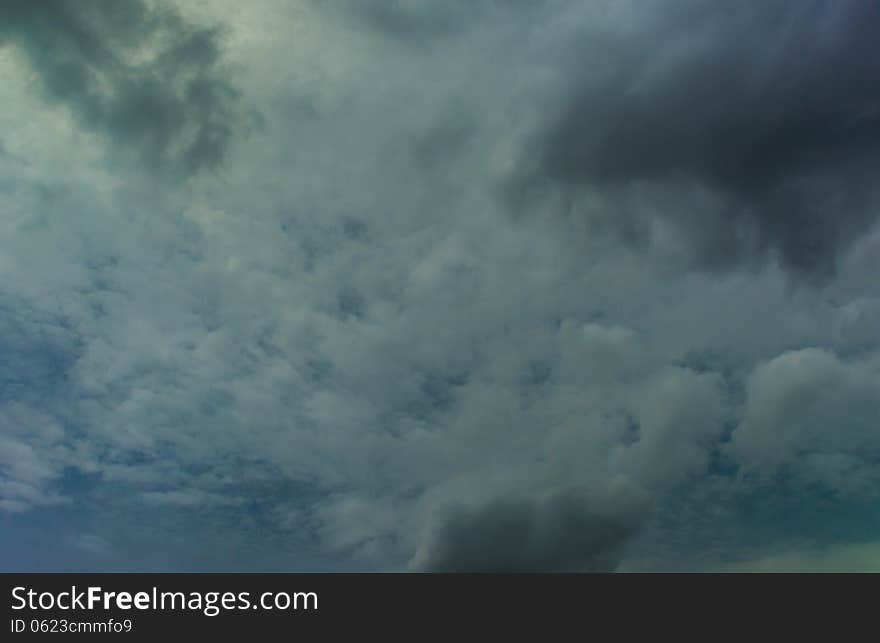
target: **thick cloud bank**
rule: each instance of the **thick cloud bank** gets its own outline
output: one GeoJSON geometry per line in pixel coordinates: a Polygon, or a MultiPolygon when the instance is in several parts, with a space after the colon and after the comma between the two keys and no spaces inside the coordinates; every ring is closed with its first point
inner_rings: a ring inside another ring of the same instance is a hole
{"type": "Polygon", "coordinates": [[[217,1],[120,2],[0,2],[0,453],[0,569],[38,571],[284,571],[355,570],[518,571],[868,568],[880,540],[880,388],[880,232],[873,184],[878,135],[877,10],[871,2],[524,1],[217,1]],[[239,137],[254,112],[263,125],[239,137]]]}
{"type": "Polygon", "coordinates": [[[140,1],[101,0],[94,2],[58,1],[49,5],[22,0],[11,0],[0,5],[0,46],[11,45],[21,52],[36,75],[46,97],[68,108],[82,125],[105,136],[117,154],[142,161],[151,168],[186,174],[219,167],[224,158],[231,139],[244,125],[237,107],[239,92],[221,62],[222,35],[218,29],[191,25],[171,6],[140,1]]]}
{"type": "Polygon", "coordinates": [[[611,571],[617,566],[622,545],[631,537],[646,515],[646,501],[632,490],[620,489],[611,498],[598,501],[586,490],[575,488],[557,492],[543,499],[514,498],[507,500],[496,500],[483,507],[473,510],[457,508],[427,539],[413,561],[414,569],[441,572],[554,572],[611,571]]]}
{"type": "MultiPolygon", "coordinates": [[[[876,182],[880,145],[880,9],[873,3],[775,0],[758,3],[730,3],[688,0],[648,4],[612,28],[588,26],[574,35],[560,65],[567,66],[565,88],[528,150],[526,186],[547,183],[600,191],[616,210],[614,225],[631,236],[651,236],[651,225],[645,220],[658,216],[683,236],[701,267],[726,268],[773,254],[789,270],[815,277],[826,276],[836,268],[837,258],[877,220],[878,204],[876,182]]],[[[589,205],[575,205],[589,217],[589,205]]]]}

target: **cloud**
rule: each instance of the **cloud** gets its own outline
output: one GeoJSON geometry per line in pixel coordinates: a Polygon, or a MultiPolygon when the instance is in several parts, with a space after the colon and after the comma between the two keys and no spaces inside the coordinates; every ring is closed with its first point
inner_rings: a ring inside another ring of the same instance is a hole
{"type": "Polygon", "coordinates": [[[551,32],[567,41],[555,64],[561,75],[556,101],[546,102],[545,112],[525,145],[508,197],[520,202],[525,194],[562,189],[574,194],[571,210],[596,222],[604,222],[633,244],[646,244],[657,238],[657,225],[673,229],[701,269],[720,270],[757,263],[772,255],[792,274],[822,279],[835,271],[841,255],[876,222],[879,202],[874,179],[880,159],[880,92],[876,66],[880,13],[876,6],[855,1],[833,3],[772,1],[754,5],[674,0],[628,12],[622,4],[612,21],[598,11],[576,13],[569,33],[551,32]]]}
{"type": "Polygon", "coordinates": [[[829,351],[810,348],[783,354],[757,367],[748,380],[746,404],[743,421],[734,432],[729,447],[730,453],[743,465],[743,473],[763,476],[786,473],[805,484],[821,484],[841,494],[874,497],[878,485],[877,465],[880,460],[880,440],[876,437],[880,413],[880,379],[877,364],[871,361],[843,361],[829,351]]]}
{"type": "Polygon", "coordinates": [[[542,498],[522,498],[496,499],[484,506],[472,509],[458,507],[448,512],[448,516],[428,536],[411,563],[416,570],[438,572],[551,572],[610,571],[616,567],[622,547],[633,534],[646,515],[648,504],[644,496],[630,488],[616,489],[611,498],[596,499],[586,489],[575,488],[558,491],[542,498]]]}
{"type": "MultiPolygon", "coordinates": [[[[242,66],[235,85],[264,116],[271,135],[225,147],[223,178],[157,184],[155,170],[109,164],[99,137],[80,118],[59,118],[57,103],[39,97],[45,74],[22,57],[21,41],[4,49],[0,216],[0,444],[0,537],[4,568],[149,570],[615,569],[640,561],[719,560],[775,553],[795,535],[812,534],[819,545],[877,539],[869,484],[874,478],[868,416],[875,413],[879,247],[876,235],[859,238],[822,288],[789,289],[790,269],[756,259],[754,271],[683,271],[665,252],[693,252],[685,237],[714,231],[724,243],[727,220],[702,207],[734,198],[703,176],[691,192],[654,178],[649,190],[615,188],[613,179],[555,179],[547,197],[524,201],[516,218],[492,193],[499,174],[523,168],[517,148],[553,128],[587,81],[572,64],[582,52],[660,28],[643,3],[592,5],[566,0],[467,11],[466,3],[399,3],[402,11],[453,13],[460,26],[428,38],[431,55],[315,4],[215,2],[184,7],[183,31],[223,16],[227,27],[213,73],[225,79],[224,59],[242,66]],[[616,202],[635,203],[629,240],[603,234],[602,225],[621,233],[616,202]],[[77,534],[89,534],[112,546],[78,547],[77,534]],[[594,26],[611,40],[583,40],[594,26]],[[73,536],[53,549],[61,525],[73,536]]],[[[182,31],[159,26],[141,42],[148,68],[182,31]]],[[[157,150],[171,164],[182,162],[184,135],[157,150]]],[[[112,50],[137,57],[109,28],[99,30],[112,50]]],[[[60,3],[78,21],[111,19],[60,3]]],[[[140,67],[128,62],[118,78],[139,84],[140,67]]],[[[688,14],[668,17],[669,27],[693,24],[688,14]]],[[[174,15],[144,4],[147,16],[174,15]]]]}
{"type": "Polygon", "coordinates": [[[231,141],[248,125],[239,106],[240,93],[222,59],[222,31],[216,27],[205,27],[190,23],[171,6],[136,0],[81,3],[63,0],[47,6],[21,0],[13,0],[0,7],[0,44],[13,47],[32,69],[46,99],[66,107],[81,126],[106,138],[115,157],[138,160],[149,168],[180,176],[218,168],[223,162],[231,141]]]}
{"type": "Polygon", "coordinates": [[[411,43],[423,42],[441,36],[457,32],[467,24],[468,3],[454,1],[442,4],[420,0],[400,2],[401,1],[368,0],[364,2],[353,2],[349,0],[338,0],[334,3],[339,11],[353,15],[384,36],[411,43]]]}
{"type": "Polygon", "coordinates": [[[699,373],[690,369],[669,368],[654,374],[648,382],[635,386],[628,412],[634,424],[633,441],[617,455],[634,476],[642,480],[652,489],[671,488],[690,476],[700,476],[708,469],[713,447],[723,434],[724,424],[731,416],[729,396],[722,376],[718,373],[699,373]]]}
{"type": "Polygon", "coordinates": [[[483,24],[486,19],[497,19],[499,15],[525,13],[540,6],[541,2],[525,0],[452,0],[442,3],[431,0],[332,0],[328,2],[315,2],[319,5],[326,5],[342,16],[362,24],[385,38],[408,45],[422,47],[435,44],[435,41],[460,36],[470,28],[483,24]]]}

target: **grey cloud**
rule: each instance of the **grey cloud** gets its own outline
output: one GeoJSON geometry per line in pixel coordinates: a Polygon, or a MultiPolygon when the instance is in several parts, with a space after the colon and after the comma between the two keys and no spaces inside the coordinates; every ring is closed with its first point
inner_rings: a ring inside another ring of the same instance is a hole
{"type": "Polygon", "coordinates": [[[343,7],[364,21],[372,28],[386,36],[410,42],[429,40],[436,36],[454,33],[460,30],[464,23],[461,17],[462,9],[466,8],[465,3],[455,1],[442,4],[427,2],[403,3],[393,0],[368,0],[366,1],[346,2],[343,7]]]}
{"type": "Polygon", "coordinates": [[[497,499],[477,509],[459,508],[453,510],[429,536],[413,560],[413,566],[420,571],[449,572],[521,572],[610,571],[616,567],[622,546],[636,531],[646,517],[649,505],[644,498],[633,490],[622,491],[611,503],[604,499],[599,501],[583,488],[568,488],[541,499],[511,497],[497,499]]]}
{"type": "Polygon", "coordinates": [[[858,350],[873,346],[877,343],[878,332],[880,332],[880,298],[862,298],[851,302],[842,307],[835,328],[836,339],[845,347],[851,350],[858,350]]]}
{"type": "Polygon", "coordinates": [[[463,148],[473,136],[476,125],[473,116],[461,108],[452,107],[447,111],[425,131],[416,137],[412,145],[413,158],[423,167],[429,170],[444,164],[457,157],[463,148]]]}
{"type": "MultiPolygon", "coordinates": [[[[553,107],[541,62],[550,41],[570,50],[558,33],[585,4],[561,0],[533,31],[484,17],[478,28],[432,40],[432,56],[419,56],[375,34],[354,33],[315,5],[238,3],[233,37],[248,95],[273,121],[273,137],[239,146],[224,168],[231,181],[162,189],[118,178],[53,109],[37,109],[32,96],[16,97],[25,82],[13,77],[1,117],[6,151],[23,159],[0,158],[7,177],[0,192],[2,265],[9,298],[0,298],[0,402],[0,515],[0,536],[17,569],[57,568],[169,570],[342,569],[617,569],[634,555],[680,549],[696,554],[826,531],[825,541],[877,539],[867,503],[841,509],[818,479],[859,499],[875,488],[876,367],[865,354],[876,347],[878,245],[861,240],[829,287],[786,295],[786,275],[775,267],[727,276],[659,270],[655,257],[597,239],[593,247],[561,241],[552,207],[514,221],[484,192],[522,133],[553,107]],[[113,551],[85,550],[77,533],[102,538],[113,551]],[[292,108],[303,95],[314,96],[318,116],[292,108]],[[818,346],[835,360],[800,354],[803,346],[818,346]],[[73,531],[69,546],[57,543],[59,524],[73,531]],[[622,478],[638,490],[603,491],[622,478]],[[781,471],[798,475],[773,494],[781,471]],[[745,471],[764,474],[766,485],[754,485],[745,471]],[[819,412],[800,413],[802,397],[819,412]]],[[[617,179],[553,180],[587,194],[597,182],[608,199],[661,205],[665,219],[693,231],[707,260],[714,254],[708,233],[723,247],[730,228],[722,214],[733,190],[699,185],[690,192],[661,179],[647,194],[612,188],[617,179]]],[[[446,11],[441,1],[398,5],[446,11]]],[[[635,217],[632,236],[637,241],[646,221],[635,217]]]]}
{"type": "Polygon", "coordinates": [[[141,0],[80,2],[62,0],[51,4],[12,0],[0,5],[0,44],[16,48],[36,74],[47,99],[68,107],[80,125],[109,139],[114,153],[141,161],[151,169],[186,174],[217,168],[223,161],[231,140],[247,124],[239,107],[240,95],[222,61],[222,32],[217,28],[191,24],[170,6],[149,4],[141,0]]]}
{"type": "Polygon", "coordinates": [[[344,16],[352,18],[388,39],[414,46],[425,46],[439,39],[459,35],[478,22],[493,10],[506,11],[519,11],[539,8],[542,3],[534,0],[449,0],[442,2],[431,0],[331,0],[331,2],[317,2],[331,7],[344,16]]]}
{"type": "Polygon", "coordinates": [[[762,477],[782,473],[808,484],[818,483],[845,495],[874,497],[878,488],[877,463],[880,459],[880,441],[876,438],[880,411],[880,388],[876,360],[844,362],[830,351],[813,348],[785,353],[757,367],[748,380],[744,418],[733,434],[727,451],[741,464],[744,474],[762,477]]]}
{"type": "Polygon", "coordinates": [[[615,227],[632,241],[647,241],[654,216],[673,226],[693,250],[695,260],[703,268],[724,269],[774,256],[792,273],[820,277],[834,272],[840,254],[871,227],[877,216],[876,174],[880,157],[880,84],[877,65],[880,37],[880,8],[870,2],[802,2],[728,3],[674,0],[639,10],[639,19],[613,29],[589,28],[579,33],[581,41],[565,51],[568,87],[559,105],[549,105],[547,121],[527,147],[524,177],[512,182],[516,198],[540,185],[603,193],[615,227]]]}
{"type": "Polygon", "coordinates": [[[63,445],[63,422],[47,408],[46,398],[64,399],[64,381],[79,350],[79,339],[60,316],[46,315],[32,309],[25,302],[0,293],[0,511],[16,512],[39,506],[53,505],[65,501],[54,487],[60,469],[69,456],[63,445]]]}

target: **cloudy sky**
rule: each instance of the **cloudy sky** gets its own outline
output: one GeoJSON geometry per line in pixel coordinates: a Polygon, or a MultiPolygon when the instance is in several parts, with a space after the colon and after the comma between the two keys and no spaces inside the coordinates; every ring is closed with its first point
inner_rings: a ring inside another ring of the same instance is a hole
{"type": "Polygon", "coordinates": [[[310,0],[66,1],[5,0],[0,9],[0,566],[4,571],[277,571],[880,570],[880,224],[880,5],[866,0],[654,0],[310,0]]]}

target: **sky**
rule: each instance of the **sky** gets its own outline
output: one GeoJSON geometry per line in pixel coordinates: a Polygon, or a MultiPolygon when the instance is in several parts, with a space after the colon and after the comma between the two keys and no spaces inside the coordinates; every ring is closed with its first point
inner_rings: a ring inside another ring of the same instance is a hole
{"type": "Polygon", "coordinates": [[[650,0],[325,0],[53,1],[5,0],[0,9],[0,570],[21,571],[880,571],[880,186],[880,5],[864,0],[650,0]]]}

